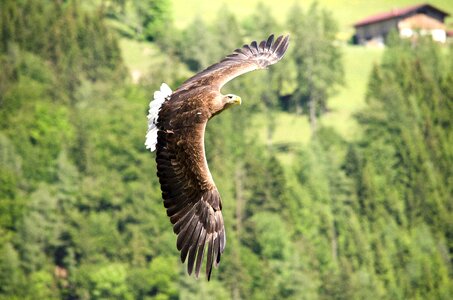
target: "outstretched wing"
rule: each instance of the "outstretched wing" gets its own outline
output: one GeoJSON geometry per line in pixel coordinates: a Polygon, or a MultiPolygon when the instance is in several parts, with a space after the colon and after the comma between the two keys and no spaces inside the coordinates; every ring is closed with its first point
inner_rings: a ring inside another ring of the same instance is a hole
{"type": "Polygon", "coordinates": [[[288,47],[289,37],[279,36],[276,41],[272,34],[267,40],[260,43],[253,42],[238,49],[218,63],[211,66],[188,80],[172,94],[170,98],[162,103],[156,120],[157,132],[156,159],[159,179],[165,206],[174,230],[177,235],[177,247],[181,252],[181,262],[188,261],[188,273],[191,274],[195,267],[195,273],[198,278],[202,264],[204,255],[207,255],[206,268],[206,273],[209,280],[213,265],[217,266],[225,247],[225,233],[220,195],[214,183],[206,161],[204,146],[204,136],[206,124],[212,113],[209,109],[209,99],[215,95],[226,82],[240,75],[253,70],[265,68],[281,59],[288,47]]]}
{"type": "Polygon", "coordinates": [[[168,125],[171,121],[170,117],[177,118],[185,116],[171,116],[171,104],[163,107],[159,115],[156,161],[164,203],[174,231],[178,235],[177,242],[177,247],[181,252],[181,259],[183,264],[187,257],[188,263],[188,273],[191,274],[194,268],[196,277],[199,275],[204,255],[207,255],[206,272],[209,281],[213,264],[217,267],[225,247],[225,232],[223,218],[221,211],[221,201],[219,193],[213,181],[205,158],[204,145],[204,135],[207,118],[202,122],[193,122],[191,126],[179,126],[175,127],[168,125]]]}
{"type": "Polygon", "coordinates": [[[229,81],[245,73],[258,69],[262,69],[277,62],[282,58],[288,47],[289,43],[289,36],[280,36],[274,41],[274,35],[271,35],[267,40],[263,40],[259,44],[255,41],[248,45],[245,45],[241,48],[237,49],[218,63],[211,66],[185,81],[178,90],[184,89],[188,89],[194,86],[204,85],[219,89],[229,81]]]}

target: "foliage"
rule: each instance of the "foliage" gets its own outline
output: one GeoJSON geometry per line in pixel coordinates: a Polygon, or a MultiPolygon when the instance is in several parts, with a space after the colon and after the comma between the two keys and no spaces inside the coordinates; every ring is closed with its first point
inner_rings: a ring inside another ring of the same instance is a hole
{"type": "Polygon", "coordinates": [[[207,159],[221,194],[227,235],[227,245],[219,269],[214,271],[210,282],[186,276],[175,246],[175,238],[162,204],[153,155],[144,150],[145,117],[150,96],[162,80],[175,87],[186,77],[181,65],[194,72],[207,66],[250,38],[265,38],[271,29],[286,26],[273,19],[269,8],[260,3],[255,13],[240,21],[225,7],[218,13],[216,23],[208,24],[201,17],[180,32],[173,28],[161,35],[162,23],[171,22],[168,1],[101,1],[107,7],[83,6],[77,1],[6,1],[1,2],[0,61],[2,65],[0,76],[0,299],[332,299],[448,299],[453,292],[451,255],[453,247],[451,164],[453,139],[451,128],[453,89],[453,51],[422,39],[412,45],[395,38],[385,51],[382,61],[374,66],[368,84],[365,107],[356,117],[364,132],[363,136],[347,141],[332,128],[322,126],[302,144],[300,135],[276,130],[276,122],[307,122],[304,116],[286,113],[282,117],[280,100],[285,96],[300,100],[309,96],[310,77],[303,73],[307,66],[315,68],[317,75],[312,92],[323,96],[317,100],[318,114],[329,107],[328,98],[343,72],[338,47],[332,44],[335,26],[330,15],[314,5],[295,19],[296,7],[288,17],[293,45],[301,38],[315,43],[291,49],[287,57],[268,72],[255,72],[231,82],[224,90],[240,91],[245,104],[224,112],[209,122],[205,139],[207,159]],[[148,16],[148,38],[154,40],[153,53],[160,58],[152,60],[140,83],[133,84],[123,78],[123,65],[114,31],[104,23],[106,18],[131,26],[148,16]],[[266,139],[256,138],[256,118],[267,117],[266,139]],[[139,10],[142,4],[151,9],[127,23],[130,9],[139,10]],[[313,23],[319,39],[295,25],[313,23]],[[313,54],[317,47],[325,47],[327,52],[313,54]],[[281,159],[284,155],[294,157],[290,164],[281,159]],[[171,30],[175,32],[170,40],[167,35],[171,30]]]}
{"type": "Polygon", "coordinates": [[[170,5],[168,0],[148,0],[144,1],[134,1],[134,5],[143,30],[143,34],[146,39],[151,40],[155,40],[163,37],[165,33],[167,27],[171,24],[170,5]]]}
{"type": "Polygon", "coordinates": [[[98,80],[104,78],[109,74],[110,79],[114,78],[112,70],[121,70],[119,49],[113,35],[104,24],[100,13],[90,14],[83,11],[78,5],[78,1],[69,1],[65,3],[55,2],[33,1],[29,0],[21,1],[6,0],[1,2],[2,16],[2,31],[0,31],[0,48],[3,53],[7,53],[10,48],[17,44],[24,51],[30,52],[35,54],[51,63],[55,70],[59,75],[59,84],[71,98],[81,79],[81,73],[90,80],[98,80]]]}
{"type": "Polygon", "coordinates": [[[335,45],[335,39],[337,32],[337,24],[328,11],[319,9],[316,3],[313,3],[305,14],[298,5],[294,6],[289,15],[288,20],[288,26],[292,32],[294,41],[298,46],[294,48],[293,57],[297,66],[297,88],[293,95],[294,104],[299,110],[304,106],[308,108],[311,127],[312,131],[316,131],[317,123],[317,119],[320,114],[326,111],[328,97],[334,92],[337,85],[343,83],[343,67],[341,59],[341,53],[337,45],[335,45]]]}

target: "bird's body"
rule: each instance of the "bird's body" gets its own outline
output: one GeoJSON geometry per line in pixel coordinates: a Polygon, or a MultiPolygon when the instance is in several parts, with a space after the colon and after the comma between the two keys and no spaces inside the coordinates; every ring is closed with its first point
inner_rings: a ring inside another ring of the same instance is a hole
{"type": "Polygon", "coordinates": [[[206,272],[209,281],[212,265],[217,266],[225,247],[226,238],[222,212],[222,201],[208,167],[204,147],[204,134],[208,120],[230,106],[241,103],[241,98],[235,95],[222,95],[220,89],[228,81],[246,72],[267,67],[281,59],[288,46],[288,37],[278,37],[274,44],[273,35],[266,41],[262,41],[259,45],[255,42],[236,50],[220,62],[213,65],[189,79],[173,92],[163,83],[161,90],[155,93],[155,100],[150,103],[149,119],[146,146],[152,151],[156,149],[157,174],[161,185],[163,201],[174,230],[177,235],[177,247],[181,252],[181,261],[188,260],[188,273],[191,274],[194,269],[198,278],[204,255],[207,255],[206,272]]]}

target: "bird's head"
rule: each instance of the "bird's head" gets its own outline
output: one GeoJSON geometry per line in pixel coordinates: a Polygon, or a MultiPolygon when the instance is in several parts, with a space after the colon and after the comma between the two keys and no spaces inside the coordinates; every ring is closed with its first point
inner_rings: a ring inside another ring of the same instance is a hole
{"type": "Polygon", "coordinates": [[[225,105],[225,108],[227,108],[234,105],[241,105],[241,97],[238,96],[233,94],[226,94],[228,95],[224,95],[223,101],[225,105]]]}

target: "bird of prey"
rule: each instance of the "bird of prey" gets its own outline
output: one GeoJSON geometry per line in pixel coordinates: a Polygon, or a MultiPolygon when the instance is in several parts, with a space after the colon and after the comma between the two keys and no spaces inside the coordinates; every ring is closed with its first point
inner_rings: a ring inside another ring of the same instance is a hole
{"type": "Polygon", "coordinates": [[[157,173],[161,187],[163,202],[177,237],[177,248],[180,252],[182,262],[188,261],[187,269],[190,276],[195,268],[195,275],[198,279],[204,256],[206,254],[206,276],[209,281],[213,265],[217,267],[225,247],[226,239],[222,210],[221,198],[208,167],[204,146],[204,135],[207,122],[214,116],[231,106],[241,104],[241,98],[233,94],[222,95],[220,90],[227,82],[240,75],[258,69],[263,69],[279,61],[283,56],[289,45],[289,36],[279,36],[275,41],[272,34],[268,39],[259,43],[255,41],[238,49],[220,61],[190,78],[173,92],[165,83],[161,85],[160,91],[156,91],[150,105],[148,117],[148,129],[145,142],[146,148],[156,152],[157,173]]]}

